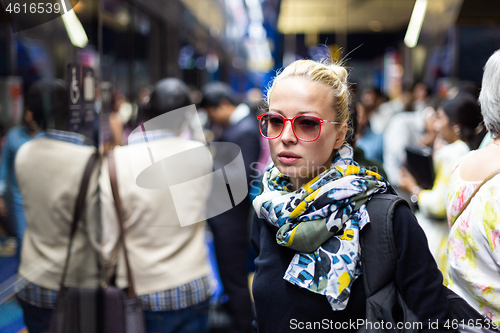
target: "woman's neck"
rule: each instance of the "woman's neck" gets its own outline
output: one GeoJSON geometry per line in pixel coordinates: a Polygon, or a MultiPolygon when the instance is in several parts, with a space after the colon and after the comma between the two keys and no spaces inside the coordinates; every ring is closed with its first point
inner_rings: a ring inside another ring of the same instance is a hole
{"type": "Polygon", "coordinates": [[[290,182],[292,186],[292,190],[295,191],[297,190],[307,183],[310,179],[308,180],[302,177],[297,177],[299,178],[290,178],[290,182]]]}

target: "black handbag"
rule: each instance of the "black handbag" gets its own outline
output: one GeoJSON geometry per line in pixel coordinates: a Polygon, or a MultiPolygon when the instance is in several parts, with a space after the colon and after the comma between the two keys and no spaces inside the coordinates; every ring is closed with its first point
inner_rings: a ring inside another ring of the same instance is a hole
{"type": "MultiPolygon", "coordinates": [[[[65,282],[69,264],[72,245],[80,217],[85,205],[85,200],[90,179],[93,170],[98,163],[98,153],[96,152],[90,158],[85,169],[75,207],[63,273],[61,279],[59,292],[49,329],[49,333],[145,333],[144,317],[140,300],[135,294],[131,272],[127,262],[127,272],[131,286],[125,291],[115,286],[107,286],[103,278],[100,286],[93,288],[78,288],[65,286],[65,282]]],[[[120,223],[120,240],[124,240],[121,217],[119,213],[120,223]]],[[[127,254],[124,242],[123,243],[126,258],[127,254]]]]}

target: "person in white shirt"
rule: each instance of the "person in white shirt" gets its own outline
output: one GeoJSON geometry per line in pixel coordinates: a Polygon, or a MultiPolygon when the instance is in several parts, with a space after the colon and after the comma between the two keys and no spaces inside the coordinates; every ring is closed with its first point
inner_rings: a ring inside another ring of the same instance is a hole
{"type": "MultiPolygon", "coordinates": [[[[212,294],[212,284],[205,240],[204,214],[211,185],[212,160],[208,148],[199,142],[185,138],[184,132],[188,123],[186,107],[192,106],[188,88],[180,79],[168,78],[157,82],[145,112],[145,120],[128,138],[128,145],[113,149],[119,193],[122,202],[126,244],[136,292],[142,300],[148,332],[208,332],[208,311],[210,298],[212,294]],[[175,182],[183,177],[202,180],[183,187],[182,199],[175,190],[175,182]]],[[[123,288],[128,286],[123,250],[119,243],[117,217],[110,184],[107,159],[102,166],[100,181],[105,257],[111,262],[118,260],[117,285],[123,288]]]]}

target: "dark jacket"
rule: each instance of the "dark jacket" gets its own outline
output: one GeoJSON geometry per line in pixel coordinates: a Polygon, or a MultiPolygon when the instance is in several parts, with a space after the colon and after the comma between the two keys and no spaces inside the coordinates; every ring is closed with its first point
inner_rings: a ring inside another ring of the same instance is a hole
{"type": "MultiPolygon", "coordinates": [[[[232,316],[234,332],[251,332],[251,324],[253,317],[252,306],[248,286],[248,272],[246,264],[249,245],[249,239],[248,234],[251,205],[248,195],[242,198],[245,180],[241,178],[242,164],[229,166],[240,152],[243,158],[243,162],[246,173],[246,182],[250,182],[252,176],[257,169],[251,165],[258,160],[260,152],[260,136],[256,119],[251,113],[237,123],[227,127],[217,141],[222,143],[229,142],[237,145],[240,149],[235,149],[234,145],[224,144],[215,145],[216,151],[214,162],[214,170],[223,170],[225,180],[232,197],[232,204],[237,203],[234,207],[208,220],[214,237],[214,243],[219,271],[224,290],[229,299],[227,305],[232,316]]],[[[218,207],[223,198],[216,193],[210,199],[208,210],[212,207],[218,207]]],[[[214,173],[214,177],[221,177],[222,173],[214,173]]]]}
{"type": "Polygon", "coordinates": [[[244,162],[247,176],[247,180],[250,180],[252,176],[256,173],[256,168],[251,166],[252,162],[257,162],[261,153],[260,136],[257,119],[252,113],[251,113],[235,124],[231,125],[224,129],[223,133],[221,135],[216,141],[223,142],[229,142],[234,143],[240,147],[244,162]]]}
{"type": "MultiPolygon", "coordinates": [[[[254,325],[260,333],[271,333],[301,331],[316,332],[326,330],[348,332],[354,332],[359,328],[355,324],[357,320],[365,318],[366,298],[361,275],[354,281],[347,307],[341,311],[333,311],[325,296],[314,293],[291,284],[283,279],[284,274],[296,251],[280,246],[275,242],[277,228],[254,216],[251,234],[251,241],[257,257],[255,261],[256,269],[253,285],[253,292],[256,310],[256,321],[254,325]]],[[[396,285],[406,303],[420,319],[424,328],[423,332],[441,332],[425,328],[429,324],[439,320],[443,325],[448,317],[448,304],[444,288],[442,284],[443,280],[434,260],[428,249],[427,240],[415,217],[407,206],[399,205],[395,212],[393,220],[396,251],[398,255],[396,273],[396,285]]]]}

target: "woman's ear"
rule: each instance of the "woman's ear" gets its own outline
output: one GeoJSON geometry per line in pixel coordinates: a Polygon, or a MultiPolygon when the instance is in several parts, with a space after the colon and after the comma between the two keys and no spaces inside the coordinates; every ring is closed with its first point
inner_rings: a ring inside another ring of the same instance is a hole
{"type": "Polygon", "coordinates": [[[347,132],[348,126],[347,122],[346,122],[342,124],[341,123],[339,130],[337,131],[334,145],[334,149],[338,149],[344,144],[347,132]]]}

